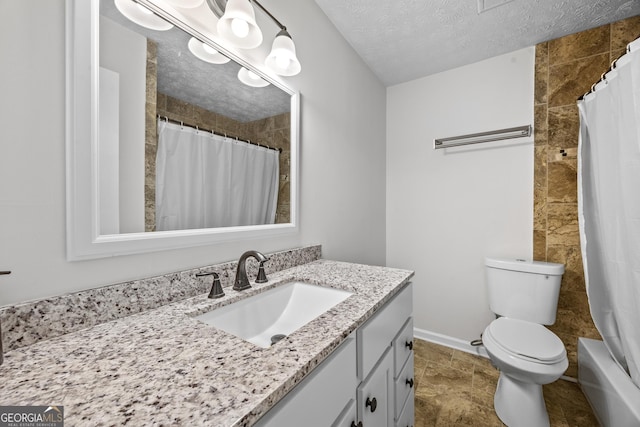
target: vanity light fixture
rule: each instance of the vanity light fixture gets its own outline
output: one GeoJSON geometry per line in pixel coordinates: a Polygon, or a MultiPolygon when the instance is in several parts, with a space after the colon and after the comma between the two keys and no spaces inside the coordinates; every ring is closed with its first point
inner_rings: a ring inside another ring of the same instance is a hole
{"type": "Polygon", "coordinates": [[[228,0],[226,4],[224,13],[219,19],[217,26],[218,33],[228,42],[232,45],[239,48],[248,49],[258,47],[262,42],[263,38],[261,30],[257,24],[255,18],[255,11],[248,0],[228,0]]]}
{"type": "Polygon", "coordinates": [[[165,31],[170,29],[174,26],[162,18],[156,15],[151,11],[142,5],[132,0],[115,0],[114,2],[117,9],[127,18],[131,21],[143,27],[154,30],[161,31],[165,31]]]}
{"type": "Polygon", "coordinates": [[[265,87],[269,85],[269,82],[268,82],[255,73],[243,67],[241,67],[238,73],[238,77],[241,82],[249,86],[256,87],[265,87]]]}
{"type": "Polygon", "coordinates": [[[204,43],[193,37],[191,37],[188,43],[188,47],[192,54],[201,60],[209,63],[216,64],[225,64],[231,60],[208,45],[204,43]]]}
{"type": "Polygon", "coordinates": [[[188,9],[197,7],[201,5],[204,1],[205,0],[164,0],[166,1],[170,4],[175,7],[183,8],[187,8],[188,9]]]}
{"type": "Polygon", "coordinates": [[[276,36],[273,42],[271,51],[265,60],[265,64],[274,72],[279,75],[286,76],[290,76],[297,75],[301,70],[301,66],[296,54],[295,46],[289,33],[288,33],[284,27],[276,36]]]}
{"type": "Polygon", "coordinates": [[[273,42],[271,51],[265,60],[265,64],[275,73],[282,76],[290,76],[297,75],[301,70],[301,66],[296,54],[295,45],[285,26],[281,23],[263,6],[256,0],[252,0],[257,6],[273,20],[280,29],[273,42]]]}
{"type": "Polygon", "coordinates": [[[263,6],[256,0],[206,0],[209,7],[219,19],[217,27],[219,35],[233,46],[245,49],[253,48],[259,46],[262,41],[262,33],[255,20],[255,12],[251,4],[253,3],[269,16],[280,29],[273,42],[271,51],[265,60],[266,66],[275,73],[282,76],[294,76],[301,72],[301,65],[296,55],[296,48],[291,36],[284,25],[280,22],[263,6]]]}

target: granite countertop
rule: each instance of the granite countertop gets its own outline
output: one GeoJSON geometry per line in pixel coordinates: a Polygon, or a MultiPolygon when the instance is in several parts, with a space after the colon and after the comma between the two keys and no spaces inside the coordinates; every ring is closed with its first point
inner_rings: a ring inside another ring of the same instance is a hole
{"type": "Polygon", "coordinates": [[[322,260],[270,274],[269,282],[241,292],[225,288],[226,296],[220,299],[208,299],[205,294],[7,352],[0,368],[0,405],[63,405],[66,425],[118,426],[123,425],[173,425],[250,426],[263,415],[342,342],[406,284],[413,275],[411,271],[322,260]],[[349,298],[269,348],[264,349],[198,321],[193,316],[292,280],[328,286],[353,292],[349,298]]]}

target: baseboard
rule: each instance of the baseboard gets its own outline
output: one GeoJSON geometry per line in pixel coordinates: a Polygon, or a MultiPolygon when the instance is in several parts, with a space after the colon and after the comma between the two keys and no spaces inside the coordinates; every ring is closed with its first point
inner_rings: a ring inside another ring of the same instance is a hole
{"type": "Polygon", "coordinates": [[[423,340],[462,351],[472,354],[487,358],[489,357],[484,346],[472,346],[469,342],[456,338],[434,332],[416,328],[414,328],[414,337],[423,340]]]}

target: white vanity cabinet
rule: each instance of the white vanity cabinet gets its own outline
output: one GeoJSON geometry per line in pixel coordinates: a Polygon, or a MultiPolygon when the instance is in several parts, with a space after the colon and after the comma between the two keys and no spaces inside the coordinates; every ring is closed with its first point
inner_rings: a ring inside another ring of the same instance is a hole
{"type": "Polygon", "coordinates": [[[292,427],[302,425],[306,427],[410,427],[414,426],[413,357],[412,285],[408,284],[389,302],[356,331],[306,378],[254,425],[262,427],[292,427]]]}
{"type": "Polygon", "coordinates": [[[407,404],[408,399],[413,405],[413,355],[412,286],[410,283],[384,307],[361,327],[357,330],[358,378],[362,381],[358,388],[358,421],[362,421],[362,427],[378,427],[413,426],[413,411],[409,414],[407,404]]]}
{"type": "Polygon", "coordinates": [[[393,400],[392,377],[392,355],[390,349],[387,349],[379,360],[377,364],[371,371],[364,381],[359,385],[357,394],[358,398],[358,418],[362,423],[362,427],[382,427],[393,426],[393,400]]]}
{"type": "Polygon", "coordinates": [[[335,351],[290,392],[283,398],[264,416],[254,426],[285,427],[327,427],[333,425],[340,417],[344,416],[344,411],[349,402],[355,403],[355,389],[358,383],[356,372],[356,342],[353,332],[335,351]]]}
{"type": "Polygon", "coordinates": [[[411,316],[406,322],[403,328],[394,340],[393,344],[394,356],[394,394],[395,398],[394,407],[394,418],[396,427],[412,427],[414,423],[414,365],[413,342],[413,320],[411,316]]]}
{"type": "Polygon", "coordinates": [[[338,418],[330,427],[357,427],[356,421],[357,419],[357,404],[354,395],[354,399],[351,399],[343,411],[343,412],[338,418]]]}

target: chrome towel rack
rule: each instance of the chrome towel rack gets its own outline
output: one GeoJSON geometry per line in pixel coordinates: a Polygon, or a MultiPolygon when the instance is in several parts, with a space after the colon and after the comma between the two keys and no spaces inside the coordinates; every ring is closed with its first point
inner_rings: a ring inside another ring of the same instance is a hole
{"type": "Polygon", "coordinates": [[[533,126],[529,125],[522,126],[509,128],[485,132],[476,133],[452,137],[436,139],[434,141],[434,149],[439,149],[467,145],[488,142],[516,138],[531,136],[533,126]]]}

